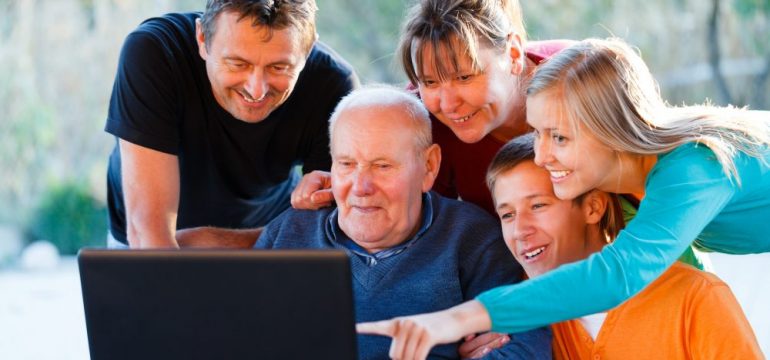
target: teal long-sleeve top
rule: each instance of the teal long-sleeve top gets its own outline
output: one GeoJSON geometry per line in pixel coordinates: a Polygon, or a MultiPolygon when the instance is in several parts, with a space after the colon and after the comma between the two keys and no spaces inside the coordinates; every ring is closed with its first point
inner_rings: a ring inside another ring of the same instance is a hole
{"type": "Polygon", "coordinates": [[[564,265],[536,278],[514,285],[496,288],[480,294],[477,298],[489,312],[493,331],[508,333],[518,332],[610,309],[636,294],[666,270],[691,243],[706,250],[734,254],[770,252],[770,239],[765,228],[770,222],[770,148],[766,148],[759,159],[740,152],[734,157],[741,184],[726,175],[711,149],[701,144],[690,143],[681,146],[668,153],[659,155],[658,160],[646,179],[645,194],[635,217],[611,244],[581,261],[564,265]]]}

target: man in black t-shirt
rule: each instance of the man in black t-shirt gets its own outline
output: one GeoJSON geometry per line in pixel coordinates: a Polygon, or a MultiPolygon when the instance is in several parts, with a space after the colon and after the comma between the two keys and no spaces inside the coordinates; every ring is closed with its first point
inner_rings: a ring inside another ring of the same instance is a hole
{"type": "Polygon", "coordinates": [[[111,238],[135,248],[176,247],[180,244],[247,247],[257,238],[261,227],[288,207],[290,194],[300,175],[293,168],[301,163],[303,172],[330,169],[328,118],[338,101],[359,83],[351,67],[328,47],[315,40],[315,0],[209,0],[204,13],[169,14],[147,20],[127,37],[121,52],[105,130],[117,137],[117,144],[110,157],[108,173],[108,195],[111,238]],[[216,231],[217,237],[207,236],[216,231]]]}

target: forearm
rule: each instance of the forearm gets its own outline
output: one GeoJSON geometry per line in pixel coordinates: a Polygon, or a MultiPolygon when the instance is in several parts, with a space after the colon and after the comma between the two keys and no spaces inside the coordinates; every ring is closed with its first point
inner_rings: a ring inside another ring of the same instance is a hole
{"type": "Polygon", "coordinates": [[[179,170],[177,157],[128,142],[121,139],[119,143],[122,160],[121,168],[127,230],[129,245],[133,248],[178,248],[174,235],[176,230],[179,201],[179,170]]]}
{"type": "Polygon", "coordinates": [[[465,334],[479,333],[489,331],[491,328],[491,320],[487,311],[483,304],[476,300],[471,300],[443,311],[454,320],[453,323],[459,325],[465,334]]]}
{"type": "MultiPolygon", "coordinates": [[[[593,256],[586,260],[564,265],[540,276],[514,285],[503,286],[485,292],[475,298],[485,306],[492,320],[492,330],[496,332],[518,333],[557,322],[605,310],[616,306],[626,299],[633,295],[625,275],[640,275],[640,270],[620,267],[616,259],[610,260],[593,256]]],[[[648,274],[645,279],[651,281],[658,274],[648,274]]]]}
{"type": "Polygon", "coordinates": [[[175,214],[171,219],[149,216],[141,216],[133,214],[128,217],[127,225],[127,233],[129,245],[132,248],[144,249],[157,248],[178,248],[179,246],[174,237],[175,230],[172,224],[177,223],[175,214]]]}
{"type": "Polygon", "coordinates": [[[185,248],[219,248],[242,249],[252,248],[262,232],[263,228],[246,229],[229,229],[209,227],[199,227],[176,231],[176,239],[180,247],[185,248]]]}
{"type": "Polygon", "coordinates": [[[164,212],[160,206],[154,207],[149,203],[141,204],[135,198],[131,199],[127,198],[126,203],[127,233],[130,248],[179,248],[175,238],[177,214],[169,207],[164,212]]]}

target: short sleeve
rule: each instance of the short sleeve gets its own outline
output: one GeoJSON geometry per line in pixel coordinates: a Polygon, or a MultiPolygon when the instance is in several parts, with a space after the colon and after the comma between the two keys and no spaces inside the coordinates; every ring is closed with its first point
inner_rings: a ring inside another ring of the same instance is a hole
{"type": "Polygon", "coordinates": [[[174,155],[178,153],[179,139],[177,122],[178,116],[178,100],[174,87],[176,83],[174,77],[176,73],[169,52],[151,32],[138,30],[127,36],[121,51],[117,72],[110,101],[107,123],[105,129],[109,133],[135,144],[174,155]]]}

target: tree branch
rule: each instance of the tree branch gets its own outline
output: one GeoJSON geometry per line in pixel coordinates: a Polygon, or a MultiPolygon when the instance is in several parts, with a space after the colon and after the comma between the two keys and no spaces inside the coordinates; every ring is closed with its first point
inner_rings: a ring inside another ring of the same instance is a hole
{"type": "Polygon", "coordinates": [[[732,96],[720,68],[721,56],[718,33],[718,23],[720,4],[720,0],[712,0],[713,5],[711,14],[709,18],[708,24],[707,43],[709,63],[713,73],[716,87],[721,101],[720,102],[724,104],[732,104],[732,96]]]}
{"type": "Polygon", "coordinates": [[[770,53],[766,58],[764,69],[762,71],[759,75],[757,75],[754,81],[753,98],[751,104],[753,109],[760,110],[767,109],[767,89],[766,84],[770,75],[770,53]]]}

